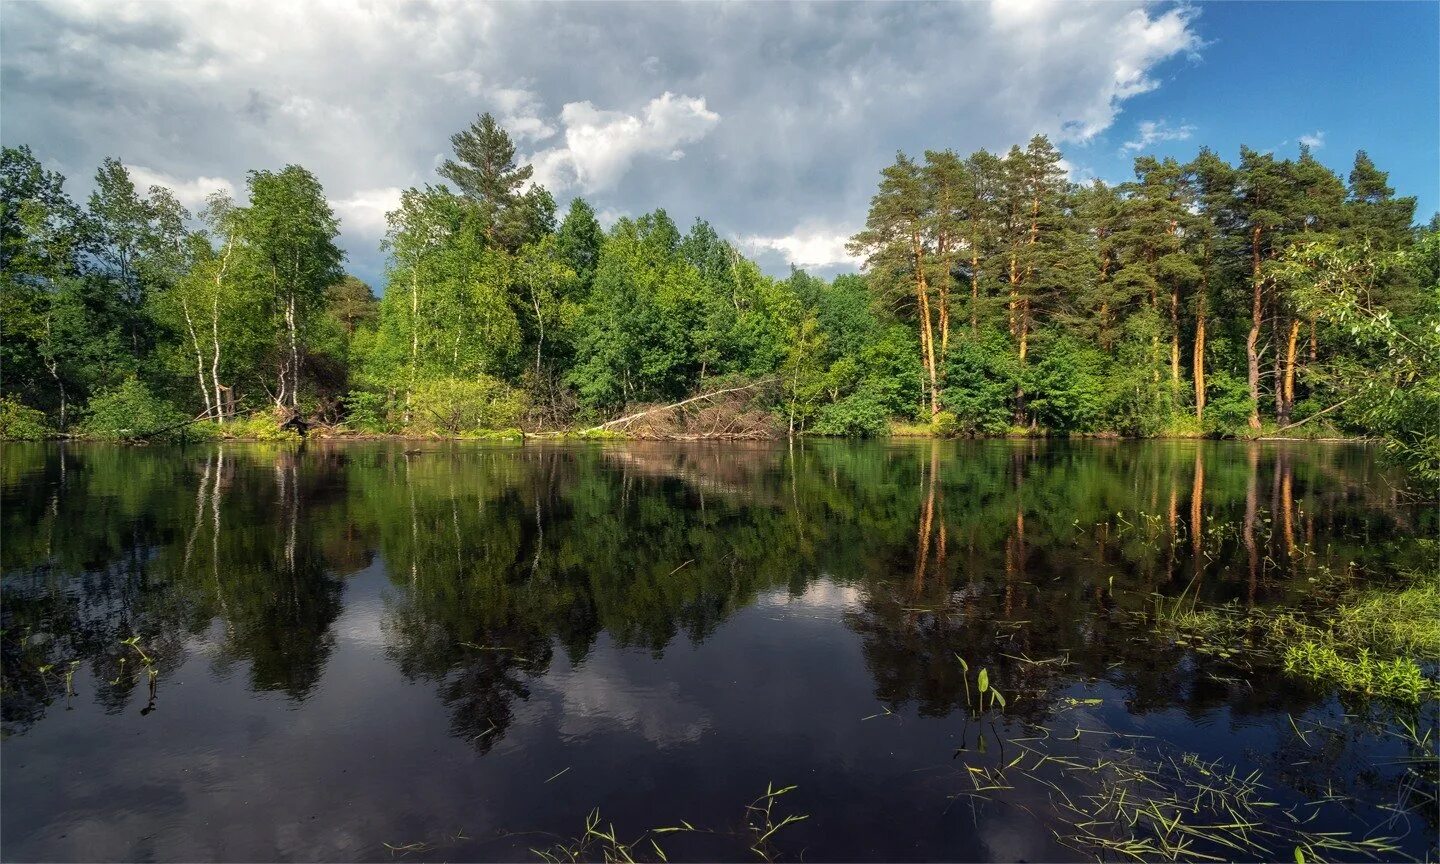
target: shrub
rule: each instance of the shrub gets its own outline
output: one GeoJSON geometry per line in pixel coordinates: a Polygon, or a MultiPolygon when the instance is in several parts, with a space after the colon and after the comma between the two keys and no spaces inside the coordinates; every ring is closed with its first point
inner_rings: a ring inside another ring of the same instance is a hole
{"type": "Polygon", "coordinates": [[[454,435],[481,430],[508,429],[516,426],[526,407],[523,393],[495,378],[484,375],[469,379],[445,378],[424,382],[413,393],[411,402],[412,420],[411,427],[414,431],[454,435]]]}
{"type": "Polygon", "coordinates": [[[221,433],[228,437],[266,442],[285,443],[292,443],[301,441],[301,435],[294,429],[281,426],[280,421],[272,411],[261,411],[223,425],[221,433]]]}
{"type": "Polygon", "coordinates": [[[11,397],[2,397],[0,401],[0,440],[43,440],[51,436],[53,432],[44,414],[40,411],[29,407],[11,397]]]}
{"type": "Polygon", "coordinates": [[[389,418],[388,401],[383,394],[357,390],[347,395],[343,401],[345,407],[347,425],[357,431],[374,434],[384,434],[394,431],[394,427],[389,418]]]}
{"type": "Polygon", "coordinates": [[[842,437],[877,437],[885,434],[888,429],[889,413],[884,395],[871,388],[862,389],[834,403],[825,406],[820,410],[818,420],[812,429],[815,434],[842,437]]]}
{"type": "Polygon", "coordinates": [[[1106,407],[1108,361],[1101,351],[1064,336],[1048,347],[1043,358],[1028,371],[1026,388],[1030,395],[1026,404],[1043,426],[1060,433],[1093,430],[1106,407]]]}
{"type": "Polygon", "coordinates": [[[1016,389],[1019,373],[1018,361],[1008,340],[999,334],[979,339],[965,338],[956,343],[947,356],[947,386],[942,395],[942,404],[956,416],[957,432],[965,434],[1004,434],[1009,428],[1012,418],[1010,400],[1016,389]]]}
{"type": "Polygon", "coordinates": [[[947,411],[941,411],[931,419],[931,433],[940,437],[953,437],[960,432],[959,420],[954,413],[947,411]]]}
{"type": "Polygon", "coordinates": [[[1234,436],[1247,428],[1252,405],[1246,382],[1222,370],[1216,370],[1207,379],[1208,398],[1203,415],[1203,426],[1207,434],[1223,436],[1234,436]]]}
{"type": "Polygon", "coordinates": [[[155,436],[172,437],[177,435],[185,417],[169,403],[151,393],[144,383],[132,376],[116,387],[98,394],[89,401],[85,418],[80,427],[81,433],[87,437],[112,440],[155,436]]]}

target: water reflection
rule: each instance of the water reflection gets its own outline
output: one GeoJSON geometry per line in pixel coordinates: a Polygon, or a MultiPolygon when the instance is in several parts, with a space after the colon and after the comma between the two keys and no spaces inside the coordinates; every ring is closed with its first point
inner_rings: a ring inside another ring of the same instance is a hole
{"type": "MultiPolygon", "coordinates": [[[[1076,683],[1107,682],[1133,717],[1178,708],[1194,718],[1221,706],[1237,717],[1280,718],[1326,705],[1325,694],[1286,685],[1262,689],[1205,672],[1180,648],[1157,646],[1140,621],[1157,593],[1253,604],[1297,596],[1323,568],[1381,574],[1421,561],[1412,538],[1436,533],[1435,512],[1401,505],[1366,452],[1354,448],[1174,443],[924,442],[893,444],[544,446],[498,447],[426,443],[309,446],[300,452],[253,446],[177,450],[6,445],[3,455],[3,723],[6,736],[26,736],[55,712],[89,699],[106,712],[168,711],[179,670],[202,660],[221,685],[277,695],[298,710],[328,685],[366,688],[366,677],[327,670],[337,652],[337,622],[361,601],[346,592],[357,573],[376,574],[386,585],[359,628],[416,692],[431,692],[444,707],[451,735],[477,756],[488,754],[553,702],[556,742],[584,740],[626,728],[657,748],[697,747],[724,734],[714,707],[665,674],[638,685],[625,648],[656,658],[702,645],[742,614],[780,652],[804,651],[801,618],[840,622],[856,643],[872,695],[890,712],[962,718],[969,697],[957,658],[987,669],[1016,721],[1044,722],[1067,709],[1076,683]],[[152,693],[127,638],[137,635],[159,670],[152,693]],[[83,669],[88,692],[71,696],[70,665],[83,669]]],[[[746,676],[761,676],[774,657],[745,655],[746,676]]],[[[784,685],[800,694],[818,682],[795,680],[784,685]]]]}

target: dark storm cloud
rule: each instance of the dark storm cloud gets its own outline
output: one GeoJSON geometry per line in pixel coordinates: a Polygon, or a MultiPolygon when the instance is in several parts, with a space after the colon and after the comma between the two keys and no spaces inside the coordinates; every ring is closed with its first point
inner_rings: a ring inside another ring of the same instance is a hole
{"type": "Polygon", "coordinates": [[[690,5],[230,4],[198,2],[119,5],[52,3],[6,4],[0,40],[0,135],[6,144],[29,143],[81,192],[102,156],[118,155],[145,181],[168,183],[194,204],[214,185],[242,189],[245,170],[297,162],[317,172],[342,218],[353,269],[370,279],[378,276],[384,213],[404,186],[430,181],[452,133],[487,109],[501,117],[561,202],[579,193],[612,217],[664,206],[682,223],[703,215],[775,270],[792,261],[831,270],[845,264],[842,239],[859,225],[878,170],[899,149],[1004,147],[1042,131],[1079,145],[1110,126],[1125,99],[1156,86],[1158,65],[1198,50],[1188,9],[1112,3],[690,5]]]}

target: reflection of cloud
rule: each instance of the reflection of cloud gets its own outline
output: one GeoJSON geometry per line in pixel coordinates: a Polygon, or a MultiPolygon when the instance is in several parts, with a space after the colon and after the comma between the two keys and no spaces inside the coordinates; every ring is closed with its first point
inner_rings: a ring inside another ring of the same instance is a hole
{"type": "Polygon", "coordinates": [[[344,614],[333,624],[333,629],[338,639],[364,645],[383,647],[387,641],[385,632],[387,619],[380,604],[372,600],[360,603],[352,602],[345,610],[344,614]]]}
{"type": "Polygon", "coordinates": [[[617,660],[615,652],[597,652],[578,667],[566,671],[554,670],[536,684],[536,690],[550,690],[558,697],[561,712],[557,725],[564,737],[583,737],[607,730],[607,726],[617,725],[632,731],[660,747],[696,741],[710,726],[710,719],[703,709],[683,699],[677,681],[667,681],[657,687],[636,683],[617,660]]]}
{"type": "Polygon", "coordinates": [[[861,591],[855,587],[835,583],[828,579],[812,582],[800,595],[791,595],[787,589],[776,589],[762,594],[757,600],[757,606],[786,606],[810,609],[836,610],[841,611],[856,608],[861,600],[861,591]]]}

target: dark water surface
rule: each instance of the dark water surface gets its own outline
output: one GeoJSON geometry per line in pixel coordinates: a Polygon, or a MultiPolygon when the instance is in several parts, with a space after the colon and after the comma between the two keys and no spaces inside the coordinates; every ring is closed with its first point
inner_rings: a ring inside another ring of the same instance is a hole
{"type": "Polygon", "coordinates": [[[503,446],[433,443],[197,447],[5,446],[3,455],[3,791],[0,842],[4,860],[525,859],[581,834],[594,807],[624,842],[683,820],[703,831],[645,835],[636,857],[702,858],[753,859],[764,816],[744,809],[771,784],[797,787],[774,801],[770,824],[798,815],[757,848],[783,859],[1066,860],[1107,853],[1077,836],[1123,836],[1115,825],[1075,826],[1124,782],[1107,773],[1124,764],[1199,800],[1196,784],[1246,788],[1265,820],[1248,830],[1270,855],[1234,852],[1206,838],[1210,801],[1186,817],[1197,853],[1292,860],[1295,828],[1397,838],[1391,857],[1434,855],[1435,815],[1412,786],[1415,748],[1351,703],[1276,675],[1259,678],[1153,635],[1157,595],[1256,605],[1297,600],[1327,570],[1383,575],[1424,561],[1436,514],[1401,502],[1371,452],[1353,447],[1175,443],[920,442],[880,444],[503,446]],[[976,719],[970,709],[979,668],[1007,702],[976,719]]]}

